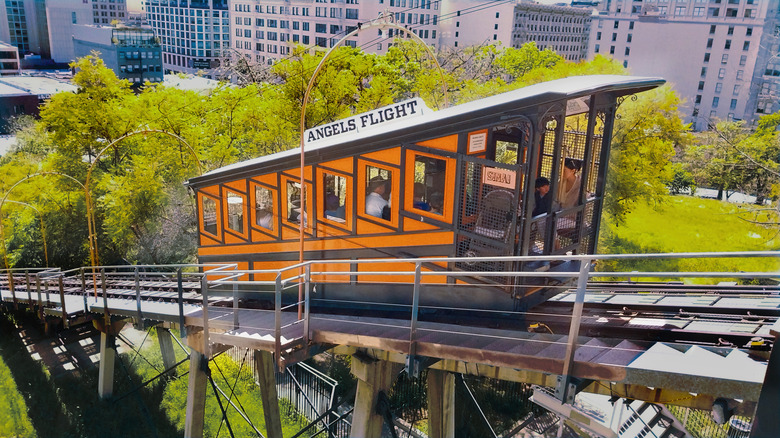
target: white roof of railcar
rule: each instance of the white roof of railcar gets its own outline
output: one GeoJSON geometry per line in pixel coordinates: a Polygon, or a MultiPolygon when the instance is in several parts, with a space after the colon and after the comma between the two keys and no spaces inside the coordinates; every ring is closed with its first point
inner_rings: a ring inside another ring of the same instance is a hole
{"type": "MultiPolygon", "coordinates": [[[[468,114],[482,111],[498,105],[531,100],[549,94],[552,101],[599,92],[627,90],[629,95],[635,89],[648,89],[657,87],[665,82],[662,78],[615,75],[593,75],[591,76],[576,76],[540,83],[481,99],[436,111],[428,110],[418,117],[395,123],[384,124],[377,128],[371,128],[352,133],[343,134],[319,141],[315,144],[305,146],[307,153],[323,150],[359,140],[369,144],[374,138],[392,136],[394,132],[411,129],[417,126],[427,125],[468,114]]],[[[191,180],[197,184],[198,180],[205,179],[242,169],[260,166],[264,163],[294,157],[300,155],[300,147],[236,163],[213,170],[191,180]]],[[[538,101],[533,104],[544,103],[538,101]]]]}

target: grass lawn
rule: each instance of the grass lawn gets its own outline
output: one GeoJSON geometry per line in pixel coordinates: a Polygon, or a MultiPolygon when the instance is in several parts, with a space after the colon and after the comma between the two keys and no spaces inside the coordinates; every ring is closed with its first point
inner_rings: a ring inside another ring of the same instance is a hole
{"type": "MultiPolygon", "coordinates": [[[[777,215],[764,212],[754,213],[757,206],[731,203],[688,196],[670,196],[665,204],[656,209],[646,205],[639,205],[629,214],[625,223],[617,227],[605,219],[601,232],[599,243],[599,253],[655,253],[755,251],[780,250],[780,229],[777,225],[767,226],[751,223],[747,219],[777,223],[777,215]]],[[[629,262],[618,262],[600,263],[598,269],[603,271],[612,270],[667,270],[686,271],[713,270],[729,272],[773,271],[780,272],[780,260],[776,258],[725,258],[721,259],[678,260],[640,260],[629,262]]],[[[728,279],[713,279],[712,282],[724,281],[728,279]]]]}
{"type": "Polygon", "coordinates": [[[27,413],[27,406],[22,396],[18,390],[16,383],[10,370],[1,356],[0,358],[0,437],[7,437],[30,438],[37,436],[27,413]]]}

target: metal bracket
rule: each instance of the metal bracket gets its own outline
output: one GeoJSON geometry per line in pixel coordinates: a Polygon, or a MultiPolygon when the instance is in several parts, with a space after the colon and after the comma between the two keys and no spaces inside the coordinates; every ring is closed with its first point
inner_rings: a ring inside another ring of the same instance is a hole
{"type": "Polygon", "coordinates": [[[576,378],[568,376],[559,375],[557,378],[557,382],[555,392],[555,397],[563,403],[568,404],[573,404],[576,394],[583,390],[587,386],[593,382],[593,380],[587,379],[576,378]]]}
{"type": "Polygon", "coordinates": [[[441,360],[441,359],[423,356],[413,355],[407,355],[406,360],[405,366],[405,370],[407,374],[410,378],[418,378],[422,370],[426,369],[435,363],[441,360]]]}

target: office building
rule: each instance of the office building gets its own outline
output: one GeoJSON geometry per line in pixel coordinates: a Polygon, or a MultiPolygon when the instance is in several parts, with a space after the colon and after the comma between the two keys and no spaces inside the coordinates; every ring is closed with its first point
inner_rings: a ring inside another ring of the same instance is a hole
{"type": "MultiPolygon", "coordinates": [[[[105,25],[112,24],[114,21],[123,22],[127,19],[128,15],[126,0],[90,0],[92,8],[93,24],[105,25]]],[[[82,3],[86,3],[86,0],[81,0],[82,3]]]]}
{"type": "Polygon", "coordinates": [[[686,0],[667,1],[659,0],[607,0],[602,2],[591,28],[589,52],[591,56],[602,54],[620,61],[632,74],[664,77],[685,100],[681,108],[687,122],[691,122],[696,130],[706,130],[709,124],[721,119],[741,119],[753,123],[760,115],[780,110],[777,93],[780,80],[780,60],[778,49],[780,2],[776,0],[686,0]]]}
{"type": "Polygon", "coordinates": [[[589,31],[592,9],[553,5],[545,5],[523,0],[515,2],[499,2],[486,8],[484,2],[473,0],[454,0],[443,2],[442,7],[440,45],[450,47],[464,47],[477,45],[501,43],[504,47],[518,48],[527,42],[533,42],[541,49],[551,49],[570,61],[578,61],[587,57],[589,31]]]}
{"type": "Polygon", "coordinates": [[[0,2],[0,40],[17,47],[22,58],[28,54],[36,54],[48,59],[50,55],[48,32],[48,27],[45,8],[45,0],[5,0],[0,2]]]}
{"type": "Polygon", "coordinates": [[[147,82],[159,82],[163,81],[162,53],[161,46],[153,31],[148,29],[87,25],[76,25],[74,29],[74,50],[77,57],[89,56],[93,51],[98,51],[106,66],[114,71],[120,79],[127,79],[135,86],[139,86],[147,82]]]}
{"type": "Polygon", "coordinates": [[[17,47],[0,41],[0,76],[15,75],[20,75],[20,61],[17,47]]]}
{"type": "Polygon", "coordinates": [[[94,23],[93,12],[93,6],[88,2],[81,0],[47,0],[46,5],[46,13],[48,25],[48,38],[50,42],[51,50],[51,59],[56,62],[66,64],[76,59],[73,42],[74,25],[88,25],[94,23]]]}
{"type": "Polygon", "coordinates": [[[149,24],[160,39],[163,57],[163,65],[166,71],[189,73],[196,73],[200,71],[209,71],[219,65],[220,58],[230,47],[230,26],[227,0],[146,0],[145,7],[149,24]]]}

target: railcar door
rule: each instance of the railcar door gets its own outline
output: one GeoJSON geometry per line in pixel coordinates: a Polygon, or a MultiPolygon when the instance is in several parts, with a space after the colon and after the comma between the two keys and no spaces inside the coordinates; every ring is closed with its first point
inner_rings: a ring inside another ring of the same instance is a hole
{"type": "MultiPolygon", "coordinates": [[[[459,163],[460,179],[458,198],[460,205],[457,216],[457,256],[462,257],[493,257],[515,255],[518,219],[522,217],[523,191],[527,166],[526,162],[528,147],[530,140],[530,121],[506,126],[496,127],[488,131],[484,153],[472,154],[462,156],[459,163]]],[[[493,271],[497,272],[511,270],[510,263],[496,261],[476,261],[459,263],[458,268],[469,271],[493,271]]],[[[495,277],[491,280],[506,282],[507,277],[495,277]]]]}

